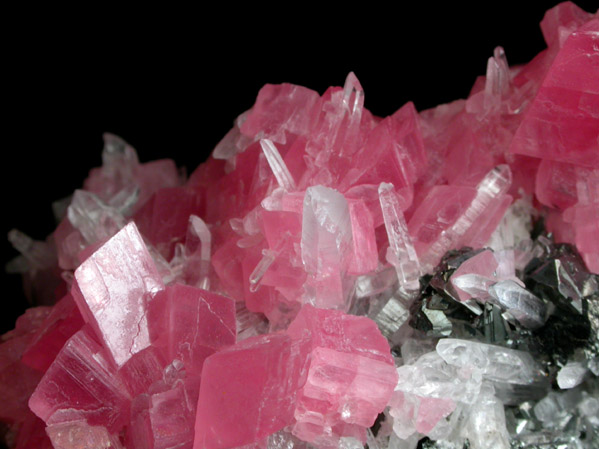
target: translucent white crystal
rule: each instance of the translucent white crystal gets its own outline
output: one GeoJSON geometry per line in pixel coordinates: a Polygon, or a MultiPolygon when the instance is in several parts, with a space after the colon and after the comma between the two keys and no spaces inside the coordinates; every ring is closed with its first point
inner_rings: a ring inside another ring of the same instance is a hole
{"type": "Polygon", "coordinates": [[[260,144],[263,152],[274,175],[280,187],[287,191],[291,191],[296,189],[296,184],[293,178],[274,143],[268,139],[261,139],[260,144]]]}
{"type": "Polygon", "coordinates": [[[451,365],[462,368],[472,367],[481,370],[484,377],[489,380],[519,384],[531,384],[540,376],[541,368],[528,352],[520,351],[502,347],[473,341],[449,338],[444,338],[437,343],[436,350],[440,357],[451,365]]]}
{"type": "Polygon", "coordinates": [[[52,266],[55,261],[55,256],[51,247],[48,243],[34,240],[19,230],[13,229],[8,233],[8,240],[12,245],[23,257],[15,259],[6,266],[8,272],[25,272],[31,270],[44,269],[52,266]]]}
{"type": "Polygon", "coordinates": [[[126,224],[126,220],[120,212],[114,208],[107,205],[93,193],[82,190],[76,190],[67,211],[67,216],[73,227],[79,231],[88,244],[112,237],[115,234],[126,224]]]}
{"type": "Polygon", "coordinates": [[[257,291],[260,282],[266,272],[271,265],[274,261],[276,257],[276,252],[271,250],[265,249],[262,252],[262,258],[256,266],[252,272],[249,277],[249,288],[251,292],[257,291]]]}
{"type": "Polygon", "coordinates": [[[306,190],[303,208],[301,246],[301,258],[308,277],[305,288],[308,293],[307,300],[318,307],[331,308],[345,307],[346,297],[342,274],[347,271],[352,253],[352,231],[348,203],[344,196],[335,190],[322,186],[312,186],[306,190]]]}
{"type": "Polygon", "coordinates": [[[495,284],[488,289],[489,293],[496,303],[508,312],[512,316],[523,326],[532,329],[536,329],[543,325],[545,321],[546,307],[544,302],[533,294],[514,281],[510,280],[503,280],[495,284]]]}
{"type": "Polygon", "coordinates": [[[397,370],[399,378],[396,390],[420,396],[436,398],[447,398],[458,402],[471,403],[476,400],[481,386],[481,376],[475,370],[461,371],[445,362],[436,352],[431,352],[422,356],[413,364],[400,366],[397,370]]]}
{"type": "Polygon", "coordinates": [[[196,285],[200,288],[205,289],[209,289],[209,279],[211,255],[211,233],[205,222],[197,216],[190,215],[186,241],[185,252],[188,259],[187,262],[189,269],[194,271],[191,281],[192,285],[196,285]]]}
{"type": "Polygon", "coordinates": [[[408,292],[418,290],[419,286],[419,279],[421,274],[419,261],[410,236],[407,229],[407,225],[392,184],[386,183],[381,183],[378,190],[380,202],[388,238],[389,244],[388,260],[396,269],[399,282],[401,288],[408,292]]]}
{"type": "Polygon", "coordinates": [[[347,127],[344,144],[342,148],[342,154],[349,155],[353,154],[357,150],[358,140],[358,134],[360,130],[360,125],[364,102],[364,92],[362,86],[353,72],[350,72],[346,78],[343,93],[343,104],[349,111],[349,123],[347,127]]]}
{"type": "Polygon", "coordinates": [[[482,395],[475,403],[470,406],[469,411],[468,421],[465,427],[464,432],[470,442],[472,449],[510,449],[509,435],[506,426],[505,412],[503,404],[495,397],[491,395],[482,395]]]}
{"type": "Polygon", "coordinates": [[[557,375],[557,381],[559,388],[564,389],[570,389],[575,387],[579,385],[583,380],[588,370],[586,363],[578,362],[574,361],[570,361],[560,369],[557,375]]]}
{"type": "Polygon", "coordinates": [[[480,300],[486,300],[489,296],[488,290],[490,286],[494,284],[495,281],[484,276],[477,274],[469,273],[471,274],[465,274],[451,279],[453,285],[474,297],[480,300]]]}

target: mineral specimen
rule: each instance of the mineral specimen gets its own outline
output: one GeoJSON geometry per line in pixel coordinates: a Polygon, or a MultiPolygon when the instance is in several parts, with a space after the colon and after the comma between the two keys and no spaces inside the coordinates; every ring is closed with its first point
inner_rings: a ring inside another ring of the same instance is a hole
{"type": "Polygon", "coordinates": [[[170,159],[140,164],[134,149],[115,135],[105,134],[102,163],[62,207],[59,226],[47,241],[36,241],[13,229],[8,238],[21,254],[7,268],[24,273],[43,304],[28,310],[0,342],[0,415],[10,447],[70,449],[360,449],[470,448],[475,449],[598,448],[599,440],[599,13],[586,13],[568,1],[549,10],[540,25],[548,47],[528,64],[510,68],[503,48],[496,48],[467,99],[420,112],[409,102],[387,118],[374,117],[364,106],[364,91],[355,74],[349,73],[343,87],[331,87],[322,95],[308,88],[287,84],[263,86],[252,109],[242,113],[208,160],[185,179],[170,159]]]}

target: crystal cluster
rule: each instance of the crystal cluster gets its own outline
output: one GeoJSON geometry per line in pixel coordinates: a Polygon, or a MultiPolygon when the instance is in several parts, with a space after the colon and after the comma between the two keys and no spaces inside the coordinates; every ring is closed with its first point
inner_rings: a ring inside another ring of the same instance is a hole
{"type": "Polygon", "coordinates": [[[82,189],[54,206],[60,224],[46,241],[35,241],[15,229],[8,237],[20,254],[7,268],[24,274],[40,306],[28,310],[0,342],[0,415],[7,444],[13,448],[98,449],[223,449],[448,448],[499,449],[518,448],[599,447],[599,78],[599,13],[587,13],[567,1],[548,11],[540,25],[548,47],[526,65],[509,68],[504,51],[498,46],[467,98],[420,112],[410,102],[385,119],[373,116],[364,106],[364,91],[352,72],[341,87],[331,87],[323,94],[292,84],[264,85],[251,109],[241,115],[207,160],[185,180],[170,159],[141,164],[133,148],[115,135],[105,135],[102,166],[92,170],[82,189]]]}

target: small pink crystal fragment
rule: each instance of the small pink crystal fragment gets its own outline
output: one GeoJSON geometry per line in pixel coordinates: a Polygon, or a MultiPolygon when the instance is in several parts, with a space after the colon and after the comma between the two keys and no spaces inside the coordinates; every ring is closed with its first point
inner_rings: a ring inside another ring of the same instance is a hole
{"type": "Polygon", "coordinates": [[[118,373],[129,392],[132,398],[147,391],[151,385],[161,379],[166,364],[164,357],[158,349],[153,346],[149,346],[133,355],[119,370],[118,373]]]}
{"type": "Polygon", "coordinates": [[[561,47],[572,32],[593,18],[593,14],[585,11],[580,8],[575,4],[569,1],[565,1],[548,10],[541,21],[540,25],[545,41],[550,48],[561,47]]]}
{"type": "Polygon", "coordinates": [[[127,410],[129,398],[127,391],[116,372],[107,353],[93,338],[88,327],[84,327],[68,341],[41,380],[29,400],[29,406],[33,412],[49,425],[84,419],[91,425],[105,426],[109,431],[118,431],[127,420],[127,410]]]}
{"type": "Polygon", "coordinates": [[[102,339],[117,365],[121,366],[132,356],[150,345],[146,313],[148,297],[164,288],[162,280],[146,247],[135,225],[131,222],[88,258],[75,272],[76,283],[71,292],[85,320],[102,339]]]}
{"type": "Polygon", "coordinates": [[[579,200],[578,197],[578,185],[588,179],[593,178],[597,180],[596,182],[599,186],[599,168],[594,170],[587,167],[547,160],[542,160],[539,166],[536,177],[536,187],[535,191],[537,199],[543,204],[552,208],[558,209],[562,211],[577,204],[579,200]]]}
{"type": "Polygon", "coordinates": [[[599,82],[599,53],[596,49],[599,44],[599,19],[592,19],[569,36],[555,58],[532,104],[529,108],[511,144],[512,152],[546,159],[591,167],[599,167],[599,82]]]}
{"type": "Polygon", "coordinates": [[[294,338],[301,338],[307,334],[311,336],[312,358],[307,380],[299,395],[295,416],[296,422],[293,433],[303,440],[313,443],[330,445],[343,436],[354,436],[335,432],[347,424],[352,430],[371,426],[380,412],[384,409],[397,383],[397,375],[387,340],[383,337],[375,323],[366,317],[347,315],[339,311],[319,309],[306,304],[289,327],[287,333],[294,338]]]}
{"type": "Polygon", "coordinates": [[[297,340],[283,334],[270,334],[249,338],[208,357],[204,364],[196,417],[194,449],[221,449],[238,447],[255,442],[279,430],[292,423],[297,391],[305,384],[309,349],[309,343],[305,338],[297,340]]]}
{"type": "MultiPolygon", "coordinates": [[[[446,195],[452,195],[444,198],[437,196],[436,202],[424,202],[415,212],[410,221],[410,233],[415,237],[417,250],[421,259],[423,270],[430,273],[448,250],[466,246],[479,247],[485,244],[503,217],[505,212],[511,203],[512,197],[506,194],[511,184],[511,171],[508,165],[502,164],[490,170],[473,191],[462,190],[457,187],[446,186],[446,195]],[[440,233],[435,232],[431,235],[429,225],[442,229],[440,233]],[[444,204],[448,205],[440,210],[436,208],[444,204]]],[[[438,196],[440,191],[436,190],[438,196]]]]}
{"type": "Polygon", "coordinates": [[[136,449],[191,449],[194,436],[194,426],[195,404],[190,404],[190,399],[181,383],[176,383],[170,388],[162,388],[158,391],[142,395],[133,401],[132,412],[133,416],[130,437],[136,449]]]}

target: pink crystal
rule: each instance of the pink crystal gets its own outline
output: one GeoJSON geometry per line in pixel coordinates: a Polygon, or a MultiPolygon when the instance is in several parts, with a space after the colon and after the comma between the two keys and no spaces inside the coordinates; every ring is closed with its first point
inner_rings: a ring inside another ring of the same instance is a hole
{"type": "Polygon", "coordinates": [[[599,88],[596,83],[599,76],[599,55],[596,50],[599,40],[599,19],[594,19],[579,28],[568,37],[555,58],[532,104],[529,108],[511,144],[512,152],[546,159],[591,167],[599,167],[599,88]]]}
{"type": "Polygon", "coordinates": [[[74,301],[72,295],[68,294],[63,298],[57,302],[50,313],[43,322],[25,351],[22,357],[22,362],[27,365],[40,371],[45,372],[54,360],[68,339],[74,334],[83,326],[84,322],[74,301]]]}
{"type": "Polygon", "coordinates": [[[241,446],[255,442],[275,432],[292,423],[296,399],[299,389],[305,383],[308,358],[309,343],[305,338],[296,340],[284,334],[272,334],[263,336],[252,337],[214,354],[206,359],[202,372],[202,378],[196,419],[194,449],[223,449],[241,446]]]}
{"type": "Polygon", "coordinates": [[[205,359],[221,349],[234,344],[236,339],[235,305],[231,299],[198,288],[177,284],[169,286],[152,301],[149,315],[150,333],[153,345],[163,348],[167,360],[179,360],[183,362],[188,372],[188,379],[192,379],[196,389],[199,385],[199,378],[205,359]]]}
{"type": "Polygon", "coordinates": [[[130,399],[126,389],[117,375],[109,356],[91,334],[89,328],[85,327],[70,338],[44,375],[29,400],[29,406],[33,412],[49,425],[84,419],[91,425],[105,426],[109,431],[117,431],[123,426],[127,419],[128,402],[130,399]]]}
{"type": "Polygon", "coordinates": [[[135,225],[131,223],[121,230],[104,245],[89,257],[75,272],[76,283],[72,292],[74,298],[85,320],[102,339],[117,365],[121,366],[132,356],[150,345],[146,313],[149,296],[164,288],[161,278],[135,225]]]}
{"type": "MultiPolygon", "coordinates": [[[[528,292],[516,275],[537,254],[530,237],[531,216],[543,218],[553,239],[575,244],[589,270],[599,273],[599,16],[566,2],[549,9],[540,25],[548,47],[527,64],[511,67],[503,47],[496,47],[466,98],[421,112],[410,101],[388,117],[374,117],[365,106],[364,89],[354,73],[323,93],[289,83],[263,86],[252,108],[241,114],[207,160],[187,179],[169,158],[141,164],[133,147],[115,135],[105,134],[101,167],[92,169],[82,188],[57,208],[58,227],[46,241],[36,241],[14,229],[8,238],[21,255],[8,268],[24,274],[27,296],[53,306],[31,308],[0,341],[0,416],[16,449],[44,448],[165,449],[299,448],[336,449],[385,445],[413,448],[424,434],[432,438],[451,434],[458,446],[466,436],[476,447],[508,447],[501,396],[512,387],[482,379],[496,362],[504,375],[506,363],[478,358],[489,366],[449,366],[433,349],[430,336],[424,337],[410,327],[418,317],[412,302],[447,252],[472,247],[471,257],[452,269],[445,292],[476,313],[476,303],[491,302],[477,320],[490,325],[498,312],[512,324],[536,329],[547,320],[545,301],[528,292]],[[401,345],[402,362],[395,360],[388,342],[401,345]],[[371,428],[382,412],[386,416],[376,436],[371,428]]],[[[536,385],[520,384],[511,394],[535,394],[536,385]]],[[[431,307],[426,311],[443,323],[446,310],[431,307]]],[[[585,292],[593,288],[594,277],[588,279],[585,292]]],[[[436,322],[430,335],[439,336],[436,322]]]]}
{"type": "Polygon", "coordinates": [[[397,382],[397,375],[387,341],[381,334],[374,322],[367,318],[343,314],[338,311],[318,309],[306,304],[289,327],[287,333],[296,339],[309,334],[312,350],[312,356],[306,382],[299,394],[295,414],[294,434],[305,441],[325,446],[334,445],[339,438],[345,436],[364,436],[365,428],[372,426],[377,416],[385,407],[397,382]]]}

